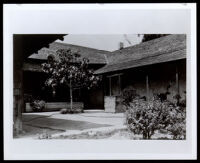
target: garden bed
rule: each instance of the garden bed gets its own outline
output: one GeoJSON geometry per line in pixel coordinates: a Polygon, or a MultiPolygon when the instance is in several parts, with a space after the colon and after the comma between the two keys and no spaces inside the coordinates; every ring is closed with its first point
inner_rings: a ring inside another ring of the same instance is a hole
{"type": "MultiPolygon", "coordinates": [[[[69,135],[59,134],[61,135],[54,138],[55,139],[114,139],[121,140],[119,139],[136,140],[143,140],[143,136],[141,135],[137,135],[132,133],[127,129],[118,129],[120,130],[115,130],[108,132],[103,132],[99,131],[95,132],[84,132],[80,134],[75,134],[69,135]]],[[[163,134],[159,132],[156,132],[152,137],[150,140],[168,140],[172,139],[172,135],[168,134],[163,134]]]]}
{"type": "MultiPolygon", "coordinates": [[[[68,102],[47,102],[46,104],[45,102],[45,107],[43,111],[60,111],[60,109],[67,108],[65,109],[70,109],[70,103],[68,102]]],[[[73,102],[73,109],[76,110],[81,110],[80,112],[82,111],[84,106],[82,102],[73,102]]],[[[25,112],[33,112],[32,107],[31,108],[30,103],[26,103],[26,108],[25,112]]]]}

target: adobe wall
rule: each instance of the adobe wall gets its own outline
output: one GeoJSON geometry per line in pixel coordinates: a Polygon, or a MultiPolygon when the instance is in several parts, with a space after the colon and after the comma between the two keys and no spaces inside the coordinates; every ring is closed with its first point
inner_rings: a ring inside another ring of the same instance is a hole
{"type": "Polygon", "coordinates": [[[148,74],[149,93],[149,97],[152,98],[154,94],[163,93],[169,92],[170,94],[167,95],[168,100],[173,100],[173,96],[174,97],[178,92],[183,99],[184,98],[186,89],[186,66],[185,61],[176,61],[178,62],[165,63],[157,65],[149,66],[143,69],[127,72],[124,77],[126,83],[124,84],[123,89],[135,89],[137,93],[141,96],[147,96],[146,81],[146,77],[148,74]],[[178,91],[177,93],[176,80],[176,69],[178,72],[178,77],[179,93],[178,91]],[[126,82],[127,80],[131,80],[128,82],[126,82]],[[135,76],[135,78],[133,77],[130,76],[135,76]]]}
{"type": "MultiPolygon", "coordinates": [[[[124,72],[122,76],[122,91],[126,89],[135,89],[137,94],[147,97],[146,80],[146,76],[148,73],[149,93],[149,98],[153,98],[154,94],[164,93],[168,92],[171,93],[167,95],[167,99],[172,102],[175,101],[174,97],[178,92],[177,93],[176,78],[176,71],[177,67],[178,69],[179,93],[181,97],[181,100],[185,99],[186,93],[186,65],[184,60],[182,61],[167,63],[145,67],[135,69],[131,71],[124,72]]],[[[115,111],[116,112],[124,112],[125,108],[123,104],[122,105],[122,100],[121,96],[116,96],[115,111]]],[[[108,104],[108,99],[107,102],[108,104]]]]}

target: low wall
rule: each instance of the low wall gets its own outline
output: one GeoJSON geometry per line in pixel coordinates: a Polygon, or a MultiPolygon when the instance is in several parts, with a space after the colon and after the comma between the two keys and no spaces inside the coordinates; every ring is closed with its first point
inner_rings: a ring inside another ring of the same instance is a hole
{"type": "Polygon", "coordinates": [[[105,96],[104,99],[104,104],[105,112],[115,113],[116,101],[116,97],[114,96],[105,96]]]}
{"type": "Polygon", "coordinates": [[[125,107],[122,103],[122,99],[120,97],[116,96],[105,96],[104,99],[104,104],[105,112],[114,113],[118,113],[125,112],[125,107]]]}
{"type": "MultiPolygon", "coordinates": [[[[44,112],[47,111],[60,111],[60,109],[67,108],[65,109],[70,109],[70,103],[68,102],[48,102],[46,103],[45,104],[45,109],[43,110],[44,112]]],[[[83,110],[84,105],[83,104],[82,102],[73,102],[73,109],[76,110],[83,110]]],[[[26,103],[26,107],[25,111],[28,112],[33,112],[32,107],[31,109],[30,103],[26,103]]]]}

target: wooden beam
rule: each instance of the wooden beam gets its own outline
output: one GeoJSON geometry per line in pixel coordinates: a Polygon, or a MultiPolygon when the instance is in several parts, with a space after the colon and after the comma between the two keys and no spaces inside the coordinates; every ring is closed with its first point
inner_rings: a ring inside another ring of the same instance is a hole
{"type": "Polygon", "coordinates": [[[115,74],[107,76],[108,78],[116,76],[123,75],[123,73],[118,73],[120,74],[115,74]]]}

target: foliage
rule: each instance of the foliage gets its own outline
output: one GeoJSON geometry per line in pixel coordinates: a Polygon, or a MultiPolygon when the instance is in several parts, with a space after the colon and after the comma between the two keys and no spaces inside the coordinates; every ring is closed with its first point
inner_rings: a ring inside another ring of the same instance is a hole
{"type": "Polygon", "coordinates": [[[33,100],[30,104],[33,110],[33,111],[38,112],[39,111],[43,111],[45,108],[45,101],[41,100],[33,100]]]}
{"type": "Polygon", "coordinates": [[[51,57],[48,59],[48,63],[46,63],[42,64],[42,71],[48,74],[48,78],[45,83],[47,87],[48,86],[52,88],[54,95],[56,91],[56,88],[60,85],[65,85],[69,87],[70,88],[70,92],[71,104],[72,106],[72,91],[75,89],[85,88],[89,89],[98,85],[99,80],[100,82],[100,77],[94,75],[93,70],[88,68],[89,60],[90,59],[85,58],[81,58],[79,53],[78,52],[74,52],[69,49],[60,49],[56,51],[56,55],[55,57],[51,57]]]}
{"type": "Polygon", "coordinates": [[[33,111],[37,112],[40,111],[44,110],[45,106],[45,101],[42,100],[38,97],[36,98],[29,94],[24,94],[24,102],[26,103],[30,103],[30,105],[33,111]]]}
{"type": "Polygon", "coordinates": [[[167,123],[168,119],[167,118],[167,113],[168,105],[167,103],[163,103],[159,100],[146,101],[142,99],[138,98],[137,98],[132,101],[130,106],[126,113],[126,121],[129,128],[134,134],[142,134],[144,139],[150,139],[153,134],[154,134],[155,130],[160,130],[158,129],[164,128],[167,123]]]}
{"type": "Polygon", "coordinates": [[[60,84],[65,84],[70,87],[70,85],[74,88],[87,87],[88,89],[97,84],[99,77],[94,75],[92,70],[88,68],[89,59],[86,58],[80,59],[80,54],[78,53],[72,52],[69,48],[68,50],[64,49],[61,49],[57,50],[56,55],[58,55],[59,59],[58,60],[54,59],[49,60],[49,62],[47,63],[42,64],[42,67],[43,71],[49,75],[49,77],[46,81],[46,85],[50,86],[53,88],[60,84]]]}
{"type": "Polygon", "coordinates": [[[173,96],[173,100],[174,98],[175,100],[176,105],[179,105],[179,102],[181,98],[182,97],[178,94],[177,94],[173,96]]]}
{"type": "Polygon", "coordinates": [[[173,136],[173,139],[185,139],[186,137],[186,111],[185,107],[177,106],[178,107],[174,107],[173,110],[170,111],[169,118],[170,120],[166,128],[166,130],[170,132],[173,136]]]}
{"type": "Polygon", "coordinates": [[[130,102],[133,102],[131,101],[139,95],[136,94],[136,90],[135,89],[131,89],[127,90],[129,89],[124,89],[122,93],[122,103],[127,106],[130,106],[130,102]]]}
{"type": "Polygon", "coordinates": [[[84,111],[81,109],[73,109],[75,108],[71,109],[70,108],[66,109],[68,108],[64,108],[60,110],[60,113],[63,114],[72,114],[77,113],[81,113],[84,111]]]}
{"type": "Polygon", "coordinates": [[[46,132],[48,131],[45,131],[41,134],[37,134],[38,139],[51,139],[52,137],[52,135],[48,133],[46,132]]]}
{"type": "Polygon", "coordinates": [[[147,101],[143,99],[138,96],[137,96],[131,100],[129,98],[129,105],[125,105],[127,106],[126,117],[126,123],[128,127],[128,129],[134,133],[135,134],[142,134],[144,139],[150,139],[153,134],[154,134],[156,130],[161,131],[165,130],[169,132],[169,133],[173,135],[173,139],[185,139],[186,130],[185,128],[186,112],[185,107],[181,106],[178,106],[176,103],[174,104],[166,100],[162,100],[158,98],[154,98],[147,101]]]}
{"type": "Polygon", "coordinates": [[[143,42],[149,41],[154,39],[162,37],[167,35],[169,34],[144,34],[142,41],[143,42]]]}
{"type": "Polygon", "coordinates": [[[154,97],[160,100],[161,100],[162,103],[164,101],[167,100],[167,95],[171,93],[167,92],[164,92],[166,93],[159,93],[154,95],[154,97]]]}

